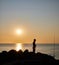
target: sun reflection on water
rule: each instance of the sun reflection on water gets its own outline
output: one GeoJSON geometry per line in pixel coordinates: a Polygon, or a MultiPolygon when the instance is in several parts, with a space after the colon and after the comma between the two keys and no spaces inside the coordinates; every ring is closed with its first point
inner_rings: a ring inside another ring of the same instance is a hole
{"type": "Polygon", "coordinates": [[[17,43],[16,46],[16,51],[18,51],[22,49],[22,44],[21,43],[17,43]]]}

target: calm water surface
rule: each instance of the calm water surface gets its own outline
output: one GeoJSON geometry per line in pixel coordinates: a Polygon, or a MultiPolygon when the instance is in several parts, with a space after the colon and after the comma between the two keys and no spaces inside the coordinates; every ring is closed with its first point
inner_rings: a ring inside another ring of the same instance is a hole
{"type": "MultiPolygon", "coordinates": [[[[21,46],[18,45],[18,48],[17,48],[17,44],[2,44],[0,43],[0,52],[2,52],[2,51],[8,51],[12,49],[18,50],[19,47],[20,47],[20,49],[22,49],[23,52],[25,49],[28,49],[29,51],[32,51],[32,44],[21,44],[21,46]],[[22,47],[21,47],[22,46],[22,47]]],[[[36,45],[36,52],[41,52],[41,53],[49,54],[49,55],[53,56],[54,55],[54,45],[53,44],[38,44],[36,45]]],[[[55,57],[56,59],[59,59],[59,44],[55,44],[55,57]]]]}

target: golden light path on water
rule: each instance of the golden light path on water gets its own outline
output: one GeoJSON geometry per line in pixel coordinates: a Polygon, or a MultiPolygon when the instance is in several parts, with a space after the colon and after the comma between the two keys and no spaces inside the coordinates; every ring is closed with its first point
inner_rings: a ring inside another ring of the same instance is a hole
{"type": "Polygon", "coordinates": [[[18,51],[22,49],[22,44],[21,43],[17,43],[16,46],[16,51],[18,51]]]}

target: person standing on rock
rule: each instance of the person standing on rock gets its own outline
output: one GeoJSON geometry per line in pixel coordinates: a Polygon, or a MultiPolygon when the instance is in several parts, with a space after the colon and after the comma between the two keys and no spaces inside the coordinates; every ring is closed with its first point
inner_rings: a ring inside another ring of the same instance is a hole
{"type": "Polygon", "coordinates": [[[35,53],[36,47],[36,43],[35,45],[36,39],[34,39],[33,42],[33,53],[35,53]]]}

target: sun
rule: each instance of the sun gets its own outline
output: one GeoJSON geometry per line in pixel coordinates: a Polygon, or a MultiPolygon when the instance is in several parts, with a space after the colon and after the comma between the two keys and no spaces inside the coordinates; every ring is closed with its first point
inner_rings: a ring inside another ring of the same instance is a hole
{"type": "Polygon", "coordinates": [[[16,32],[16,34],[20,35],[21,33],[22,35],[22,30],[21,29],[17,29],[16,32]]]}
{"type": "Polygon", "coordinates": [[[22,49],[22,44],[21,43],[17,43],[16,46],[16,51],[20,51],[18,50],[22,49]]]}

